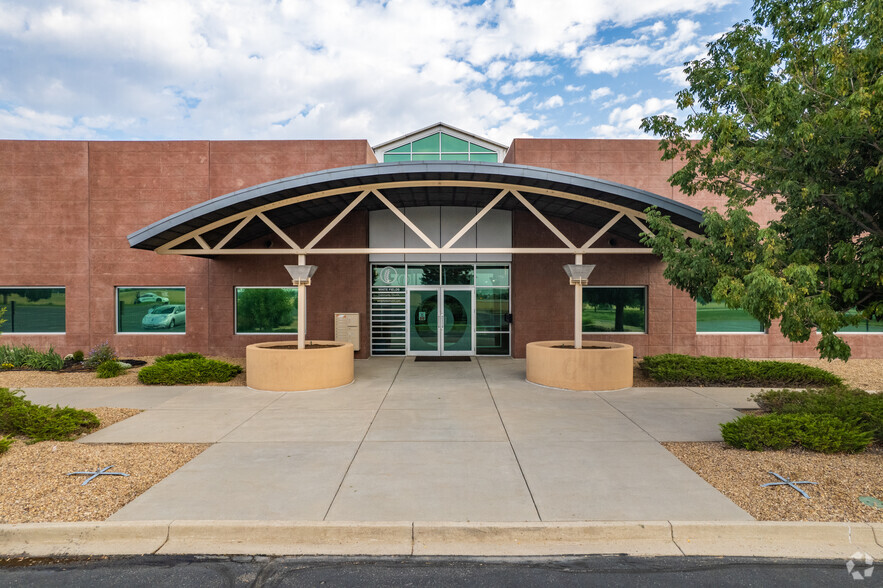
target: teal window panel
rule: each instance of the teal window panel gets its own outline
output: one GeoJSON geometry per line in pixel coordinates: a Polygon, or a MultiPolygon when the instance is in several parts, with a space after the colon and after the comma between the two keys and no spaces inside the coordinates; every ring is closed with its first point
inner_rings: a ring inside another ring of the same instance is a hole
{"type": "Polygon", "coordinates": [[[469,149],[471,153],[497,153],[490,149],[472,143],[469,144],[469,149]]]}
{"type": "Polygon", "coordinates": [[[6,311],[0,318],[7,321],[0,326],[0,331],[7,333],[64,333],[66,326],[65,318],[66,304],[65,288],[61,287],[47,288],[33,287],[1,287],[0,292],[0,309],[5,307],[6,311]]]}
{"type": "Polygon", "coordinates": [[[444,279],[444,285],[472,285],[474,278],[474,265],[443,265],[444,279]]]}
{"type": "Polygon", "coordinates": [[[412,142],[412,153],[429,153],[433,152],[438,153],[440,150],[440,133],[437,133],[412,142]]]}
{"type": "Polygon", "coordinates": [[[297,334],[297,319],[297,288],[246,288],[238,287],[236,291],[236,334],[297,334]]]}
{"type": "Polygon", "coordinates": [[[408,285],[440,285],[440,272],[439,265],[413,265],[409,264],[407,268],[407,281],[408,285]]]}
{"type": "Polygon", "coordinates": [[[144,287],[118,287],[116,291],[117,295],[117,333],[186,333],[186,292],[184,287],[145,286],[144,287]]]}
{"type": "Polygon", "coordinates": [[[477,266],[475,272],[475,282],[476,286],[491,286],[500,287],[509,286],[509,266],[477,266]]]}
{"type": "Polygon", "coordinates": [[[646,332],[646,287],[583,287],[583,315],[582,320],[584,333],[598,332],[646,332]]]}
{"type": "Polygon", "coordinates": [[[496,162],[498,161],[498,157],[496,153],[471,153],[469,157],[471,161],[496,162]]]}
{"type": "Polygon", "coordinates": [[[468,152],[469,148],[469,143],[466,141],[441,132],[441,146],[440,150],[443,152],[468,152]]]}
{"type": "Polygon", "coordinates": [[[698,299],[696,315],[697,332],[721,332],[725,333],[734,332],[749,332],[762,333],[763,329],[759,321],[743,310],[728,308],[724,302],[705,302],[698,299]]]}
{"type": "Polygon", "coordinates": [[[388,150],[386,153],[408,153],[408,155],[411,151],[411,144],[409,143],[393,149],[388,150]]]}
{"type": "Polygon", "coordinates": [[[469,153],[441,153],[441,161],[468,161],[469,157],[469,153]]]}
{"type": "Polygon", "coordinates": [[[384,154],[384,162],[390,162],[411,161],[411,154],[394,154],[388,152],[384,154]]]}
{"type": "Polygon", "coordinates": [[[436,161],[440,160],[440,153],[415,153],[411,156],[413,161],[436,161]]]}

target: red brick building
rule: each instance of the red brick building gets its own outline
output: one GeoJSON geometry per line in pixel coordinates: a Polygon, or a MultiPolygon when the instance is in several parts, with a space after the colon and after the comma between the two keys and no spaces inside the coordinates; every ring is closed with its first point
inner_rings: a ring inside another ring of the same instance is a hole
{"type": "MultiPolygon", "coordinates": [[[[240,357],[249,343],[297,338],[298,296],[284,265],[304,263],[318,267],[307,292],[306,338],[333,339],[340,314],[357,314],[359,357],[387,354],[486,354],[524,356],[526,342],[574,337],[574,290],[561,267],[575,262],[596,265],[583,294],[582,323],[585,338],[629,342],[638,356],[665,352],[776,358],[816,356],[816,339],[797,345],[782,338],[775,325],[766,333],[749,317],[711,302],[698,304],[662,279],[662,263],[637,241],[647,205],[666,210],[679,225],[698,233],[702,207],[720,204],[711,194],[687,199],[668,184],[673,162],[661,162],[656,141],[517,139],[507,147],[445,125],[435,125],[373,148],[364,140],[292,141],[181,141],[159,142],[0,141],[0,305],[8,308],[1,343],[50,347],[64,354],[108,341],[124,355],[152,355],[186,350],[240,357]]],[[[871,324],[845,336],[856,358],[883,356],[882,325],[871,324]]],[[[772,211],[757,209],[760,218],[772,211]]]]}

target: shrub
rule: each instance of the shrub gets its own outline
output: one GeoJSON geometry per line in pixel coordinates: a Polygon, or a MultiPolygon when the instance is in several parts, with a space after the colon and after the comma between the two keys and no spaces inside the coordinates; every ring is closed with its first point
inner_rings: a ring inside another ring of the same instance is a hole
{"type": "Polygon", "coordinates": [[[96,376],[99,378],[110,378],[115,377],[123,373],[127,367],[131,367],[130,365],[114,360],[108,360],[99,365],[96,369],[96,376]]]}
{"type": "Polygon", "coordinates": [[[40,352],[26,344],[22,346],[0,346],[0,364],[8,364],[14,367],[27,367],[39,370],[59,370],[63,368],[64,362],[61,356],[51,347],[48,352],[40,352]]]}
{"type": "Polygon", "coordinates": [[[665,354],[644,357],[640,366],[653,380],[670,384],[691,385],[796,386],[829,386],[841,384],[841,379],[827,371],[797,363],[770,361],[758,361],[721,357],[697,357],[674,354],[665,354]]]}
{"type": "Polygon", "coordinates": [[[844,421],[856,422],[862,430],[871,433],[876,441],[883,443],[883,394],[872,394],[860,389],[843,386],[836,386],[823,389],[802,391],[790,390],[768,390],[751,396],[761,408],[777,414],[832,415],[844,421]]]}
{"type": "Polygon", "coordinates": [[[145,384],[155,384],[164,385],[189,384],[215,382],[227,382],[242,371],[242,367],[224,362],[202,358],[158,362],[141,369],[138,375],[139,381],[145,384]]]}
{"type": "Polygon", "coordinates": [[[198,353],[192,352],[185,352],[183,353],[177,353],[164,355],[156,358],[154,363],[158,363],[170,361],[176,361],[190,359],[204,359],[204,356],[198,353]]]}
{"type": "Polygon", "coordinates": [[[0,455],[8,451],[15,439],[10,436],[0,436],[0,455]]]}
{"type": "Polygon", "coordinates": [[[88,357],[84,361],[84,366],[90,369],[97,369],[98,366],[109,360],[116,360],[116,353],[112,346],[106,341],[91,350],[88,357]]]}
{"type": "Polygon", "coordinates": [[[844,452],[849,453],[862,452],[873,440],[873,436],[870,432],[863,430],[857,422],[845,421],[832,415],[802,414],[771,414],[761,416],[747,415],[733,421],[721,425],[721,433],[725,442],[732,446],[755,451],[767,449],[779,450],[798,445],[810,450],[826,453],[844,452]]]}
{"type": "Polygon", "coordinates": [[[6,388],[0,388],[0,435],[26,435],[34,442],[48,440],[64,441],[98,426],[99,422],[96,416],[89,412],[68,407],[36,405],[25,399],[24,393],[19,390],[11,391],[6,388]]]}
{"type": "Polygon", "coordinates": [[[77,350],[72,353],[72,358],[74,362],[80,362],[84,361],[84,352],[81,350],[77,350]]]}

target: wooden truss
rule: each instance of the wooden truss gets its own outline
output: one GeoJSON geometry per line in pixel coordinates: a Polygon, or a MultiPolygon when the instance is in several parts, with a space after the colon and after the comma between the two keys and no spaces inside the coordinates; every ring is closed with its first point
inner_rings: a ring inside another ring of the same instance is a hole
{"type": "MultiPolygon", "coordinates": [[[[162,254],[193,255],[263,255],[294,254],[299,255],[336,254],[496,254],[573,254],[579,256],[586,254],[650,254],[652,249],[644,247],[630,248],[596,247],[597,241],[621,219],[626,218],[643,232],[652,234],[642,221],[647,218],[644,213],[597,199],[548,189],[530,188],[532,193],[571,200],[616,211],[616,215],[582,245],[574,244],[544,215],[531,204],[516,188],[498,182],[447,181],[418,181],[387,183],[362,186],[362,192],[306,245],[300,245],[269,219],[265,212],[311,200],[354,192],[352,187],[323,191],[290,198],[235,214],[187,233],[157,248],[156,252],[162,254]],[[410,219],[384,196],[382,189],[418,186],[451,186],[500,189],[499,193],[444,244],[434,242],[410,219]],[[456,243],[490,211],[508,195],[513,196],[561,241],[562,246],[539,248],[457,248],[456,243]],[[384,248],[318,248],[320,241],[365,199],[374,196],[396,216],[424,243],[426,247],[384,248]],[[226,248],[227,243],[254,219],[261,221],[286,244],[286,248],[226,248]],[[216,244],[211,247],[202,235],[238,220],[239,222],[216,244]],[[178,248],[192,239],[200,248],[178,248]]],[[[695,233],[687,232],[688,236],[699,237],[695,233]]]]}

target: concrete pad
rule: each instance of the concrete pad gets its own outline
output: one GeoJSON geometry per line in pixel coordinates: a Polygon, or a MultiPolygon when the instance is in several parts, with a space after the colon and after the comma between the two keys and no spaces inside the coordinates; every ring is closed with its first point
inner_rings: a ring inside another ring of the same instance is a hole
{"type": "Polygon", "coordinates": [[[184,410],[149,410],[77,440],[82,443],[214,443],[255,414],[258,409],[236,409],[222,410],[205,408],[201,410],[190,409],[184,410]]]}
{"type": "Polygon", "coordinates": [[[169,400],[187,392],[192,387],[186,386],[164,386],[158,387],[133,386],[129,387],[87,388],[82,392],[77,392],[68,397],[69,405],[79,408],[108,407],[131,408],[144,410],[154,408],[169,400]]]}
{"type": "Polygon", "coordinates": [[[513,439],[513,446],[543,521],[592,520],[752,520],[751,517],[654,441],[600,442],[583,442],[543,440],[524,442],[513,439]]]}
{"type": "Polygon", "coordinates": [[[755,556],[801,558],[832,558],[848,560],[857,552],[866,553],[875,559],[883,558],[883,549],[875,541],[873,529],[867,523],[771,522],[676,522],[672,521],[672,538],[686,555],[755,556]]]}
{"type": "Polygon", "coordinates": [[[166,541],[170,521],[142,521],[136,524],[99,522],[61,523],[31,523],[0,525],[0,556],[9,557],[37,557],[103,555],[127,555],[150,554],[156,552],[166,541]]]}
{"type": "Polygon", "coordinates": [[[279,392],[254,390],[243,386],[201,386],[190,388],[185,392],[154,407],[161,410],[172,409],[201,409],[205,408],[220,409],[262,409],[281,397],[283,393],[279,392]]]}
{"type": "Polygon", "coordinates": [[[268,408],[258,413],[221,438],[221,442],[266,442],[349,441],[358,442],[363,439],[375,414],[375,410],[336,410],[330,411],[308,410],[283,410],[268,408]]]}
{"type": "Polygon", "coordinates": [[[159,519],[194,520],[322,520],[356,451],[358,443],[220,443],[211,447],[111,516],[109,520],[128,521],[159,519]]]}
{"type": "Polygon", "coordinates": [[[70,405],[70,398],[79,392],[85,392],[93,388],[77,388],[51,387],[49,388],[24,388],[25,398],[34,404],[55,406],[57,404],[63,406],[70,405]]]}
{"type": "Polygon", "coordinates": [[[414,523],[414,556],[456,555],[483,556],[539,556],[569,554],[627,554],[635,556],[681,556],[681,552],[671,539],[671,527],[666,521],[654,522],[535,523],[414,523]]]}
{"type": "Polygon", "coordinates": [[[685,442],[692,441],[722,441],[719,424],[731,421],[740,417],[742,413],[728,408],[706,409],[691,409],[629,408],[622,412],[655,439],[660,442],[671,441],[685,442]]]}
{"type": "Polygon", "coordinates": [[[372,441],[507,441],[507,436],[496,410],[438,409],[421,410],[379,410],[365,440],[372,441]]]}
{"type": "Polygon", "coordinates": [[[501,410],[542,410],[546,409],[561,412],[587,412],[612,414],[618,412],[593,392],[558,390],[554,390],[527,383],[498,387],[491,387],[492,394],[497,406],[501,410]]]}
{"type": "Polygon", "coordinates": [[[488,391],[486,386],[444,390],[434,386],[407,389],[401,386],[395,386],[386,397],[382,406],[383,410],[398,409],[419,409],[430,410],[439,409],[443,410],[458,409],[480,410],[495,411],[494,400],[488,391]]]}
{"type": "Polygon", "coordinates": [[[597,392],[598,396],[606,400],[613,406],[619,409],[625,409],[630,407],[653,408],[678,408],[682,409],[703,408],[726,408],[724,404],[684,388],[631,388],[609,392],[597,392]]]}
{"type": "Polygon", "coordinates": [[[501,408],[500,412],[509,437],[513,442],[576,441],[586,442],[595,441],[650,441],[648,434],[615,409],[605,404],[596,412],[588,412],[561,410],[550,408],[535,410],[513,410],[501,408]]]}
{"type": "Polygon", "coordinates": [[[380,389],[342,387],[338,389],[283,393],[283,395],[265,408],[269,410],[287,410],[291,411],[304,410],[377,410],[387,393],[386,388],[380,389]]]}
{"type": "Polygon", "coordinates": [[[753,401],[748,399],[749,396],[760,392],[762,388],[703,387],[688,387],[687,389],[701,395],[735,409],[755,409],[759,406],[753,401]]]}
{"type": "Polygon", "coordinates": [[[538,521],[537,513],[510,445],[504,442],[375,442],[365,441],[353,462],[325,520],[458,521],[538,521]]]}
{"type": "Polygon", "coordinates": [[[169,541],[159,550],[159,554],[262,555],[411,555],[412,525],[408,523],[349,523],[257,521],[174,521],[169,528],[169,541]]]}

